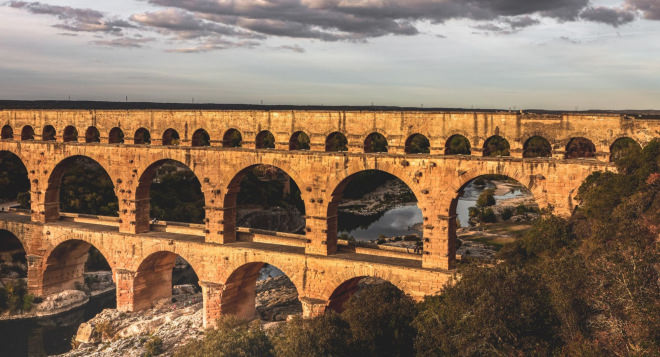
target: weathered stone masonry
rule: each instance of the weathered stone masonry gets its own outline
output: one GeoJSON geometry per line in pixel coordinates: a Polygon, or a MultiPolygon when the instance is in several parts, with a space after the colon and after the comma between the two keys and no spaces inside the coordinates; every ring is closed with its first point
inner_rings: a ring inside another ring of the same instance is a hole
{"type": "Polygon", "coordinates": [[[32,215],[0,214],[0,229],[9,230],[21,240],[29,257],[29,290],[40,295],[70,287],[82,278],[83,257],[90,245],[99,249],[111,265],[117,287],[118,308],[131,311],[147,307],[156,299],[170,295],[171,271],[177,253],[193,266],[203,290],[205,322],[210,322],[224,312],[248,316],[254,314],[254,280],[262,263],[269,263],[283,270],[297,287],[306,315],[323,312],[337,286],[357,276],[375,276],[388,280],[417,299],[439,291],[449,278],[455,261],[455,203],[459,192],[468,181],[484,174],[504,174],[529,187],[541,208],[551,205],[558,214],[569,214],[574,206],[575,191],[585,177],[596,170],[609,170],[609,148],[618,138],[629,137],[643,145],[660,135],[660,121],[589,115],[555,117],[484,113],[251,111],[0,111],[0,126],[4,127],[0,150],[18,155],[27,170],[31,185],[32,215]],[[401,179],[413,190],[424,218],[424,253],[421,259],[388,258],[337,251],[336,206],[344,183],[354,174],[370,168],[387,172],[401,179]],[[236,179],[246,168],[262,164],[272,165],[288,173],[302,191],[307,225],[305,234],[298,246],[237,241],[235,218],[236,179]],[[190,229],[183,234],[150,231],[148,189],[157,165],[164,160],[177,160],[190,168],[200,181],[205,199],[206,220],[203,229],[190,229]],[[76,223],[59,219],[59,182],[71,157],[84,156],[97,161],[111,177],[119,203],[119,218],[114,226],[101,222],[76,223]],[[596,144],[596,160],[563,160],[563,149],[573,137],[584,137],[596,144]],[[522,159],[523,144],[532,136],[544,136],[553,146],[552,158],[522,159]],[[512,157],[481,158],[482,143],[495,134],[509,141],[512,157]],[[470,156],[443,156],[446,140],[457,133],[469,139],[473,150],[470,156]],[[430,154],[405,154],[405,142],[409,136],[419,133],[430,139],[430,154]],[[388,140],[388,153],[362,153],[366,136],[378,131],[388,140]],[[327,135],[340,131],[348,140],[349,152],[324,152],[327,135]],[[290,137],[301,130],[310,137],[310,151],[289,150],[290,137]],[[242,148],[222,148],[224,133],[233,128],[242,133],[242,148]],[[268,130],[275,138],[275,149],[255,149],[257,133],[268,130]],[[210,138],[211,147],[191,147],[192,137],[201,128],[210,138]],[[151,133],[151,145],[133,145],[133,134],[142,127],[151,133]],[[161,139],[167,129],[176,129],[180,138],[179,146],[163,146],[161,139]],[[55,127],[55,141],[42,141],[41,132],[47,124],[55,127]],[[100,134],[100,143],[86,143],[85,134],[96,131],[100,134]],[[79,134],[78,140],[64,142],[64,132],[70,133],[73,125],[79,134]],[[117,129],[124,133],[124,143],[109,143],[110,137],[116,137],[117,129]],[[21,140],[27,126],[34,132],[34,140],[21,140]]]}

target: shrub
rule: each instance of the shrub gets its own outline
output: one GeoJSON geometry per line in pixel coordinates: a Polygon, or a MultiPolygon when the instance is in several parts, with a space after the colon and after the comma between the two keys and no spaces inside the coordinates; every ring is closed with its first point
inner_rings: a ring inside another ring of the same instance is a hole
{"type": "Polygon", "coordinates": [[[151,336],[146,342],[144,346],[145,350],[143,357],[150,357],[159,355],[163,353],[164,352],[162,339],[156,336],[151,336]]]}
{"type": "Polygon", "coordinates": [[[219,319],[217,329],[213,330],[208,330],[202,341],[192,341],[176,351],[175,356],[184,357],[227,356],[255,356],[264,357],[273,356],[272,347],[271,343],[258,321],[251,323],[236,318],[232,316],[227,316],[219,319]]]}
{"type": "Polygon", "coordinates": [[[413,300],[392,284],[385,283],[367,287],[352,296],[345,306],[346,310],[342,313],[342,317],[350,327],[352,338],[351,342],[353,355],[384,356],[405,356],[412,355],[415,330],[411,324],[416,315],[416,306],[413,300]]]}
{"type": "Polygon", "coordinates": [[[476,203],[476,206],[480,208],[492,206],[496,204],[496,201],[494,197],[494,190],[490,189],[486,190],[484,190],[479,196],[476,203]]]}
{"type": "Polygon", "coordinates": [[[506,221],[510,219],[513,215],[514,213],[514,209],[510,207],[508,207],[504,209],[501,214],[502,220],[506,221]]]}
{"type": "Polygon", "coordinates": [[[279,357],[318,356],[346,356],[351,354],[351,350],[350,346],[347,342],[351,340],[351,333],[349,325],[337,314],[331,311],[323,315],[310,320],[304,320],[297,318],[287,323],[272,337],[275,354],[279,357]]]}

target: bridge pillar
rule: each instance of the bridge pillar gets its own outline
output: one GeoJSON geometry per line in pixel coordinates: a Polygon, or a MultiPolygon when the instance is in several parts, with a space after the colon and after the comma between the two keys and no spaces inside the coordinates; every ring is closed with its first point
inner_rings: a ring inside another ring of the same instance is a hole
{"type": "Polygon", "coordinates": [[[136,272],[124,269],[116,269],[114,273],[114,279],[116,286],[116,298],[117,310],[122,311],[134,311],[134,285],[136,272]]]}
{"type": "Polygon", "coordinates": [[[203,305],[203,324],[204,328],[214,327],[221,314],[221,302],[224,285],[212,282],[198,281],[202,289],[203,305]]]}
{"type": "Polygon", "coordinates": [[[299,300],[301,301],[303,313],[303,318],[308,319],[316,317],[324,314],[329,303],[327,300],[305,297],[301,297],[299,300]]]}
{"type": "Polygon", "coordinates": [[[150,230],[150,197],[141,197],[135,200],[126,200],[126,205],[124,209],[119,211],[120,224],[119,231],[123,233],[128,233],[135,234],[149,232],[150,230]]]}
{"type": "Polygon", "coordinates": [[[455,267],[456,239],[456,215],[445,216],[438,215],[434,217],[430,217],[429,221],[424,227],[424,241],[422,263],[423,268],[452,269],[455,267]]]}
{"type": "Polygon", "coordinates": [[[279,150],[286,151],[290,150],[290,147],[289,142],[275,142],[275,150],[279,150]]]}
{"type": "Polygon", "coordinates": [[[43,296],[43,271],[42,269],[43,257],[38,255],[33,255],[29,254],[26,256],[28,268],[27,277],[27,284],[28,292],[36,296],[43,296]]]}
{"type": "Polygon", "coordinates": [[[305,245],[305,254],[326,255],[330,255],[336,253],[337,249],[337,216],[325,217],[327,216],[306,216],[306,236],[308,237],[307,242],[305,245]]]}

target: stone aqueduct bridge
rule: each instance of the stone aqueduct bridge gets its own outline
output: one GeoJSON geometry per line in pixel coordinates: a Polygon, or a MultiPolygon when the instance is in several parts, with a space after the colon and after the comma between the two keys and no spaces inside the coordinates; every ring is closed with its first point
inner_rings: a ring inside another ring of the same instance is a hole
{"type": "Polygon", "coordinates": [[[3,128],[0,150],[13,153],[25,164],[31,185],[31,214],[0,213],[0,228],[14,234],[22,243],[29,259],[28,286],[33,293],[41,295],[66,289],[81,281],[88,248],[94,245],[110,263],[117,288],[118,309],[137,310],[150,306],[154,300],[171,295],[171,271],[177,254],[187,260],[196,271],[203,293],[206,324],[225,312],[248,316],[254,314],[255,283],[259,269],[268,262],[286,273],[298,289],[305,316],[321,313],[336,299],[342,299],[359,277],[373,276],[388,280],[416,299],[438,292],[450,277],[455,263],[456,220],[455,212],[458,193],[467,182],[483,174],[504,174],[529,187],[540,207],[552,205],[557,213],[568,215],[573,208],[576,189],[587,175],[598,170],[609,170],[609,148],[615,140],[628,136],[643,145],[660,135],[660,121],[630,119],[617,116],[587,115],[540,116],[504,113],[248,111],[38,111],[0,111],[0,124],[3,128]],[[337,245],[337,204],[351,175],[371,168],[397,176],[413,190],[423,215],[424,251],[423,255],[389,254],[367,249],[351,251],[337,245]],[[247,168],[260,164],[272,165],[286,172],[301,190],[306,212],[306,234],[248,233],[236,227],[236,198],[240,179],[247,168]],[[205,223],[201,225],[151,225],[149,217],[149,188],[156,169],[165,160],[175,160],[188,166],[199,179],[205,199],[205,223]],[[119,218],[72,218],[59,212],[59,183],[72,157],[90,157],[103,167],[111,178],[119,204],[119,218]],[[571,138],[586,137],[594,143],[597,153],[594,159],[564,160],[562,152],[571,138]],[[522,158],[523,145],[531,136],[542,136],[551,143],[554,152],[550,158],[522,158]],[[511,157],[482,157],[480,149],[486,139],[497,134],[510,142],[511,157]],[[469,139],[473,155],[444,155],[445,142],[456,133],[469,139]],[[406,154],[406,140],[417,132],[429,138],[430,154],[406,154]],[[364,139],[373,132],[381,133],[388,141],[388,153],[364,153],[364,139]],[[343,133],[348,141],[348,152],[325,152],[326,138],[333,132],[343,133]],[[241,148],[223,147],[223,138],[228,129],[238,129],[244,141],[241,148]],[[305,132],[310,139],[310,150],[290,150],[290,140],[296,132],[305,132]],[[274,149],[255,149],[262,131],[270,131],[276,140],[274,149]],[[210,138],[210,146],[192,146],[197,129],[204,129],[210,138]],[[150,131],[151,145],[134,144],[134,135],[140,128],[150,131]],[[162,138],[168,140],[173,128],[181,138],[177,145],[163,145],[162,138]],[[55,129],[54,141],[41,135],[48,125],[55,129]],[[100,134],[100,142],[85,142],[89,132],[100,134]],[[116,144],[118,129],[123,133],[124,141],[116,144]],[[74,142],[72,127],[82,135],[74,142]]]}

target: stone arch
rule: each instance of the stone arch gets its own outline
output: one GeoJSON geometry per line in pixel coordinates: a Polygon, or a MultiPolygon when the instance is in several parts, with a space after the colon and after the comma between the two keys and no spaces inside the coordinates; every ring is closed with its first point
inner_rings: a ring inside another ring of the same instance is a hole
{"type": "Polygon", "coordinates": [[[366,137],[364,141],[364,152],[369,153],[386,153],[388,150],[388,144],[387,140],[383,134],[377,132],[373,132],[366,137]]]}
{"type": "Polygon", "coordinates": [[[405,143],[405,154],[426,154],[430,153],[430,143],[428,139],[425,135],[418,133],[410,135],[407,139],[405,143]]]}
{"type": "Polygon", "coordinates": [[[20,156],[13,152],[5,150],[0,150],[0,170],[6,170],[6,174],[7,184],[0,184],[0,201],[5,200],[16,200],[20,201],[20,195],[23,193],[27,193],[29,198],[30,189],[31,185],[29,173],[24,161],[20,156]]]}
{"type": "Polygon", "coordinates": [[[209,146],[210,146],[210,137],[207,131],[203,129],[200,128],[193,133],[191,145],[194,147],[209,146]]]}
{"type": "Polygon", "coordinates": [[[88,143],[99,143],[100,141],[100,134],[98,130],[95,126],[90,126],[86,131],[85,138],[85,142],[88,143]]]}
{"type": "Polygon", "coordinates": [[[327,152],[341,152],[348,151],[348,141],[346,137],[342,132],[337,131],[331,133],[326,137],[325,150],[327,152]]]}
{"type": "Polygon", "coordinates": [[[594,158],[596,155],[596,147],[592,141],[584,137],[574,137],[569,140],[566,146],[565,153],[565,159],[584,158],[594,158]]]}
{"type": "Polygon", "coordinates": [[[613,162],[624,155],[627,151],[631,151],[636,153],[640,153],[642,149],[641,145],[633,139],[629,137],[620,137],[611,144],[609,149],[610,153],[609,161],[613,162]]]}
{"type": "Polygon", "coordinates": [[[0,229],[0,271],[5,271],[7,270],[12,271],[16,274],[19,274],[18,278],[26,278],[28,270],[27,263],[27,251],[25,243],[14,233],[5,229],[0,229]]]}
{"type": "MultiPolygon", "coordinates": [[[[242,265],[234,269],[226,280],[224,284],[220,301],[220,310],[222,314],[230,314],[242,319],[252,319],[257,315],[256,304],[256,285],[261,269],[268,263],[259,261],[260,262],[250,262],[242,265]]],[[[274,265],[271,265],[284,273],[294,286],[298,295],[298,299],[300,299],[301,291],[291,275],[285,271],[274,265]]]]}
{"type": "Polygon", "coordinates": [[[76,289],[76,286],[84,284],[84,273],[90,248],[95,247],[107,262],[113,272],[115,271],[113,263],[109,255],[97,246],[86,240],[65,238],[55,244],[44,256],[42,265],[41,290],[41,295],[48,295],[66,290],[76,289]]]}
{"type": "Polygon", "coordinates": [[[152,183],[160,167],[169,162],[185,168],[191,172],[199,183],[202,195],[205,199],[204,188],[198,174],[191,168],[182,162],[174,159],[164,158],[154,162],[144,169],[144,170],[139,177],[138,185],[135,191],[135,208],[136,214],[135,218],[136,230],[137,233],[148,232],[150,229],[150,223],[151,197],[150,195],[152,183]]]}
{"type": "Polygon", "coordinates": [[[44,196],[45,216],[46,221],[53,221],[59,219],[60,207],[60,191],[62,179],[64,175],[79,159],[83,159],[92,162],[100,168],[101,168],[113,186],[114,197],[119,205],[119,202],[115,182],[107,169],[97,160],[88,156],[79,155],[75,155],[63,159],[56,164],[49,177],[46,191],[44,196]]]}
{"type": "Polygon", "coordinates": [[[493,135],[487,139],[484,143],[483,148],[483,157],[498,156],[510,156],[510,145],[508,141],[504,137],[497,135],[493,135]]]}
{"type": "Polygon", "coordinates": [[[12,127],[8,125],[4,125],[2,128],[0,135],[0,139],[5,140],[9,140],[13,139],[13,131],[12,127]]]}
{"type": "Polygon", "coordinates": [[[327,290],[325,295],[327,298],[328,304],[325,311],[331,310],[340,313],[344,311],[344,305],[354,294],[360,290],[360,282],[367,278],[374,278],[380,280],[379,284],[390,284],[405,293],[405,290],[396,284],[383,277],[375,275],[372,276],[368,275],[361,275],[339,281],[339,283],[335,282],[329,286],[332,290],[327,290]]]}
{"type": "Polygon", "coordinates": [[[142,127],[138,129],[137,129],[134,135],[134,144],[139,145],[150,145],[151,143],[151,137],[150,133],[146,128],[142,127]]]}
{"type": "MultiPolygon", "coordinates": [[[[124,134],[120,127],[115,127],[110,130],[108,138],[108,142],[111,144],[120,144],[124,143],[124,134]]],[[[140,130],[139,128],[138,131],[140,130]]],[[[147,134],[148,136],[148,131],[147,134]]],[[[136,135],[137,137],[137,132],[136,135]]]]}
{"type": "Polygon", "coordinates": [[[467,137],[461,134],[454,134],[448,138],[445,144],[445,155],[471,155],[471,147],[470,142],[467,137]]]}
{"type": "Polygon", "coordinates": [[[532,136],[525,141],[523,147],[523,158],[549,157],[552,157],[552,147],[548,140],[542,136],[536,135],[532,136]]]}
{"type": "Polygon", "coordinates": [[[169,146],[175,146],[180,144],[180,138],[179,133],[174,129],[170,128],[164,131],[162,138],[162,145],[169,146]]]}
{"type": "Polygon", "coordinates": [[[152,307],[154,303],[162,299],[172,297],[173,279],[173,272],[177,257],[180,257],[188,263],[198,279],[200,275],[190,260],[174,252],[162,250],[158,250],[147,255],[139,264],[136,269],[133,281],[132,307],[133,311],[136,311],[152,307]]]}
{"type": "Polygon", "coordinates": [[[29,125],[27,125],[23,127],[21,133],[21,140],[23,141],[34,140],[34,129],[29,125]]]}
{"type": "Polygon", "coordinates": [[[417,202],[417,207],[421,210],[422,206],[422,202],[419,200],[423,197],[417,192],[411,182],[403,178],[403,176],[381,169],[364,169],[352,173],[344,177],[336,184],[329,184],[328,187],[334,187],[327,206],[326,214],[327,220],[326,235],[326,244],[328,247],[329,251],[334,252],[337,246],[338,228],[338,207],[343,197],[344,191],[349,183],[359,174],[371,171],[384,173],[390,175],[404,183],[413,194],[415,199],[417,202]]]}
{"type": "Polygon", "coordinates": [[[71,125],[66,127],[65,128],[63,134],[63,141],[66,142],[77,142],[78,140],[78,131],[76,127],[71,125]]]}
{"type": "Polygon", "coordinates": [[[310,139],[308,135],[303,131],[296,131],[291,137],[289,141],[289,150],[310,150],[310,139]]]}
{"type": "Polygon", "coordinates": [[[223,147],[229,148],[234,147],[241,147],[242,143],[242,136],[239,130],[232,128],[230,128],[224,133],[223,138],[223,147]]]}
{"type": "MultiPolygon", "coordinates": [[[[300,182],[305,182],[294,172],[290,172],[272,164],[264,163],[256,163],[248,166],[244,167],[234,174],[227,186],[227,190],[224,198],[223,207],[225,207],[223,221],[225,242],[232,242],[236,240],[237,216],[237,201],[240,190],[241,183],[243,179],[248,172],[256,167],[262,166],[268,169],[277,170],[285,174],[290,180],[289,184],[293,184],[301,190],[300,182]]],[[[303,198],[302,191],[301,196],[303,207],[303,218],[308,210],[307,204],[303,198]]]]}
{"type": "Polygon", "coordinates": [[[47,125],[43,128],[42,135],[42,140],[45,141],[52,141],[56,140],[56,132],[55,128],[51,125],[47,125]]]}
{"type": "Polygon", "coordinates": [[[267,130],[263,130],[257,134],[255,141],[255,145],[257,149],[274,149],[275,147],[275,138],[271,132],[267,130]]]}

